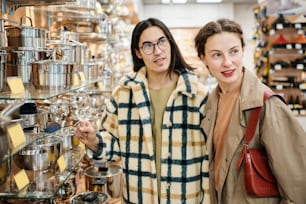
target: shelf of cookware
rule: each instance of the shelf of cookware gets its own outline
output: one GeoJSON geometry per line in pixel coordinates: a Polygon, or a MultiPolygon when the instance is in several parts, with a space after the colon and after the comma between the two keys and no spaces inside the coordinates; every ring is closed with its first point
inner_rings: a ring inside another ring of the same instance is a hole
{"type": "Polygon", "coordinates": [[[13,150],[11,154],[0,161],[0,168],[2,175],[0,182],[0,200],[22,199],[29,200],[51,200],[60,198],[63,190],[62,187],[68,182],[70,177],[74,176],[79,165],[85,154],[85,150],[80,146],[76,146],[71,149],[64,149],[60,137],[55,134],[50,134],[42,133],[38,134],[32,133],[25,133],[26,137],[26,142],[23,146],[13,150]],[[24,176],[20,176],[23,172],[24,176]]]}
{"type": "MultiPolygon", "coordinates": [[[[13,138],[7,134],[8,130],[7,126],[3,127],[4,132],[1,137],[6,138],[6,143],[2,140],[1,146],[0,169],[0,200],[12,200],[16,199],[21,200],[47,200],[51,201],[55,199],[64,199],[67,193],[67,182],[71,176],[75,173],[79,166],[81,161],[85,154],[83,146],[73,139],[73,126],[68,126],[61,127],[61,124],[54,123],[56,127],[52,127],[52,121],[49,128],[56,130],[52,134],[47,133],[46,129],[40,132],[32,131],[24,131],[24,135],[25,141],[17,146],[12,146],[12,142],[13,138]],[[67,144],[63,146],[63,153],[56,153],[56,151],[61,152],[59,148],[49,146],[49,144],[57,144],[59,137],[63,143],[68,140],[74,144],[73,148],[67,148],[67,144]],[[18,180],[28,180],[25,186],[20,189],[18,186],[18,180]],[[16,176],[21,172],[25,172],[23,178],[16,180],[16,176]],[[3,151],[2,147],[6,147],[7,151],[3,151]]],[[[0,99],[3,102],[15,107],[17,103],[34,102],[37,104],[41,103],[43,104],[64,96],[70,96],[85,92],[92,95],[99,94],[109,95],[110,91],[103,89],[105,82],[105,78],[100,79],[87,80],[78,85],[63,89],[37,89],[31,85],[26,85],[24,93],[20,94],[13,94],[9,91],[0,93],[0,99]]],[[[18,120],[9,120],[9,123],[13,122],[18,124],[18,120]]],[[[20,140],[20,135],[14,139],[20,140]]],[[[1,120],[2,124],[5,121],[1,120]]],[[[74,192],[70,192],[72,195],[74,192]]]]}
{"type": "Polygon", "coordinates": [[[24,87],[24,92],[20,93],[13,94],[10,90],[5,90],[7,91],[0,92],[0,100],[14,100],[18,99],[37,100],[45,100],[53,98],[60,95],[69,93],[84,89],[90,87],[94,86],[94,90],[95,89],[103,94],[107,95],[112,91],[110,90],[106,90],[103,88],[103,84],[105,79],[101,78],[97,79],[93,80],[87,81],[76,86],[72,86],[68,88],[62,88],[56,89],[58,88],[46,89],[38,89],[31,85],[28,85],[24,87]]]}

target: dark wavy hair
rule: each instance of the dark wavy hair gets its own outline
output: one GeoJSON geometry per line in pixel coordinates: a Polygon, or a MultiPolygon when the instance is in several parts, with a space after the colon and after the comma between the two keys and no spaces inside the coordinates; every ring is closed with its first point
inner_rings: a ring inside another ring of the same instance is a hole
{"type": "Polygon", "coordinates": [[[243,32],[241,26],[233,20],[223,18],[216,21],[212,21],[204,25],[199,31],[194,40],[195,44],[195,47],[197,51],[198,57],[201,57],[201,55],[205,56],[205,47],[207,40],[209,37],[219,33],[225,32],[236,33],[240,39],[242,47],[244,47],[245,43],[243,37],[243,32]]]}
{"type": "Polygon", "coordinates": [[[139,59],[136,54],[136,50],[140,49],[138,45],[140,37],[144,30],[150,27],[155,26],[159,27],[162,30],[169,41],[171,49],[171,59],[170,66],[168,72],[169,74],[170,72],[175,71],[179,73],[183,70],[193,70],[194,68],[189,65],[184,59],[170,31],[166,25],[161,21],[155,18],[149,18],[147,19],[139,22],[135,27],[132,33],[131,44],[131,51],[133,62],[133,69],[135,72],[139,71],[141,67],[145,66],[143,59],[139,59]]]}

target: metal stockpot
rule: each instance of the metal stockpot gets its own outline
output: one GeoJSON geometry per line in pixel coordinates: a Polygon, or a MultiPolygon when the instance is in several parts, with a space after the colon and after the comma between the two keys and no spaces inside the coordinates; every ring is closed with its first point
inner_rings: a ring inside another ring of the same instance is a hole
{"type": "Polygon", "coordinates": [[[84,192],[77,194],[71,198],[69,203],[72,204],[107,204],[108,202],[108,198],[106,194],[99,192],[94,192],[90,191],[88,192],[84,192]]]}
{"type": "Polygon", "coordinates": [[[74,64],[57,61],[44,60],[40,61],[37,61],[32,63],[31,77],[31,81],[35,88],[38,89],[48,89],[46,90],[55,89],[65,89],[70,88],[73,84],[73,79],[75,72],[75,68],[74,64]]]}
{"type": "Polygon", "coordinates": [[[62,128],[59,132],[59,136],[62,140],[63,144],[63,151],[68,151],[72,149],[77,148],[79,144],[79,140],[75,137],[74,136],[74,128],[68,127],[64,127],[66,128],[62,128]]]}
{"type": "Polygon", "coordinates": [[[47,46],[55,51],[55,56],[54,58],[59,61],[62,61],[67,63],[80,64],[84,64],[85,54],[87,47],[81,43],[72,39],[68,40],[70,41],[56,40],[49,40],[47,46]]]}
{"type": "Polygon", "coordinates": [[[49,49],[39,49],[25,48],[20,47],[16,49],[12,49],[8,48],[7,66],[7,70],[6,72],[7,76],[20,76],[24,84],[26,84],[30,83],[32,65],[31,64],[32,62],[37,61],[43,60],[51,58],[52,54],[53,51],[49,49]]]}
{"type": "Polygon", "coordinates": [[[122,172],[123,172],[121,167],[114,165],[110,165],[107,167],[99,167],[95,165],[96,166],[91,166],[85,169],[84,176],[85,174],[85,181],[86,189],[87,191],[91,191],[102,192],[109,196],[110,200],[111,199],[121,198],[122,192],[122,188],[123,184],[122,179],[122,172]]]}
{"type": "Polygon", "coordinates": [[[48,31],[44,29],[38,28],[33,27],[32,20],[30,17],[26,16],[22,16],[20,20],[20,26],[18,27],[6,27],[8,46],[11,47],[20,47],[41,48],[45,48],[46,46],[46,41],[47,33],[48,31]],[[25,26],[23,25],[23,21],[26,17],[30,22],[30,26],[25,26]]]}
{"type": "Polygon", "coordinates": [[[37,139],[37,140],[20,151],[15,155],[13,157],[15,164],[20,168],[27,170],[55,170],[56,166],[56,163],[59,157],[61,156],[62,152],[62,142],[60,138],[56,136],[45,136],[47,137],[37,139]]]}
{"type": "Polygon", "coordinates": [[[90,60],[92,61],[85,62],[84,64],[80,65],[80,71],[82,71],[84,73],[86,81],[87,80],[93,80],[98,78],[99,76],[99,68],[97,62],[96,64],[94,60],[90,60]]]}

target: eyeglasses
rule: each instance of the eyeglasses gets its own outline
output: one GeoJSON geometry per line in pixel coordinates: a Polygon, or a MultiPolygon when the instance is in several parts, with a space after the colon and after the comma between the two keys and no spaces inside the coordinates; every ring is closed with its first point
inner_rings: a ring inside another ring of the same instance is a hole
{"type": "Polygon", "coordinates": [[[161,37],[156,43],[148,42],[144,42],[141,48],[145,54],[149,55],[153,53],[155,48],[155,45],[157,45],[160,50],[164,51],[168,49],[170,45],[168,39],[165,37],[161,37]]]}

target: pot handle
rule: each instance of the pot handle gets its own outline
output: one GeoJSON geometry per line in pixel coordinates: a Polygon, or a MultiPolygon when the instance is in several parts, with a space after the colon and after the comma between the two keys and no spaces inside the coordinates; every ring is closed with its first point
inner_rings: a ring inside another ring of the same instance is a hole
{"type": "Polygon", "coordinates": [[[23,21],[26,17],[30,22],[31,27],[33,27],[32,19],[28,16],[22,16],[20,20],[20,26],[24,25],[23,24],[23,21]]]}

